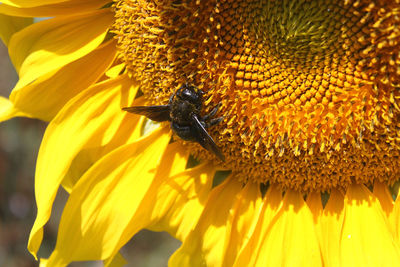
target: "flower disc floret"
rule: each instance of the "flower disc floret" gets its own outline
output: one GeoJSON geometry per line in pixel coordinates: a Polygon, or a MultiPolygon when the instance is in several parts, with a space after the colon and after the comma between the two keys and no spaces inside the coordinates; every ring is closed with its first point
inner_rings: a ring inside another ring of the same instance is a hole
{"type": "MultiPolygon", "coordinates": [[[[210,129],[210,133],[225,155],[227,160],[224,167],[231,169],[243,182],[274,183],[285,189],[291,188],[302,191],[325,191],[335,187],[345,188],[354,183],[370,184],[376,181],[392,184],[400,175],[400,53],[400,8],[396,1],[265,1],[261,0],[191,1],[146,1],[123,0],[115,2],[116,21],[113,28],[118,44],[119,53],[132,77],[141,81],[141,89],[150,104],[165,104],[172,93],[183,83],[192,83],[205,92],[205,114],[218,103],[222,103],[218,115],[226,118],[219,125],[210,129]]],[[[213,156],[196,144],[186,143],[198,158],[207,159],[213,156]]]]}

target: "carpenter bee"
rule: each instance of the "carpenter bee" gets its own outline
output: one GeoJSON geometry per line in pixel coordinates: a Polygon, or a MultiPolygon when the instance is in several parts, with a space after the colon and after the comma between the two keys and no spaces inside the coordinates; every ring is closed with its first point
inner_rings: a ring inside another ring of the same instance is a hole
{"type": "Polygon", "coordinates": [[[217,124],[223,120],[224,117],[212,118],[216,113],[218,109],[218,105],[208,114],[202,117],[200,114],[202,108],[203,96],[203,92],[192,85],[184,84],[173,94],[171,96],[167,105],[140,106],[125,107],[121,109],[135,114],[143,115],[156,122],[169,121],[171,129],[183,140],[197,142],[204,148],[215,154],[221,161],[225,161],[225,157],[215,143],[213,139],[208,133],[206,129],[217,124]]]}

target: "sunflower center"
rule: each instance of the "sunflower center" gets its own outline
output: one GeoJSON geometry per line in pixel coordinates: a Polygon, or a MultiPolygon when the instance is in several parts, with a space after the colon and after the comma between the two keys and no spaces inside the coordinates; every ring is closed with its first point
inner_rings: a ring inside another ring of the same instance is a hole
{"type": "Polygon", "coordinates": [[[252,35],[257,42],[262,44],[265,54],[277,59],[291,67],[300,65],[302,69],[311,68],[316,68],[319,61],[331,56],[339,48],[340,44],[335,45],[340,37],[341,30],[338,25],[334,16],[339,13],[339,7],[332,4],[322,4],[316,1],[310,2],[293,1],[289,6],[285,6],[264,1],[249,3],[247,7],[249,16],[245,19],[249,26],[249,34],[252,35]],[[288,10],[291,14],[285,14],[288,10]],[[279,16],[270,14],[282,14],[279,16]]]}
{"type": "MultiPolygon", "coordinates": [[[[183,83],[193,83],[205,93],[204,114],[210,112],[217,103],[222,103],[217,116],[224,116],[224,121],[208,130],[226,157],[225,167],[231,169],[243,182],[276,183],[285,189],[290,188],[306,192],[314,190],[325,191],[335,187],[345,188],[352,183],[370,184],[377,180],[392,183],[400,176],[400,89],[400,9],[397,4],[389,2],[384,5],[368,1],[270,1],[264,0],[156,1],[120,0],[114,4],[116,20],[114,26],[121,58],[132,76],[141,82],[143,92],[151,104],[165,104],[173,92],[183,83]]],[[[196,143],[186,142],[197,158],[208,159],[214,157],[196,143]]]]}

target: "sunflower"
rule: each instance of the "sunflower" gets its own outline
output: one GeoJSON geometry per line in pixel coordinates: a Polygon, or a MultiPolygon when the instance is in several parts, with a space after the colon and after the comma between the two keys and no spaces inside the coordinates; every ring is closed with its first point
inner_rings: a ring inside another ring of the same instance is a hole
{"type": "Polygon", "coordinates": [[[38,212],[28,243],[28,249],[36,258],[57,190],[61,186],[70,194],[61,218],[56,246],[49,258],[41,260],[44,266],[64,266],[73,261],[102,260],[107,267],[124,264],[119,251],[140,229],[167,231],[183,243],[168,261],[171,266],[400,266],[398,181],[400,176],[400,6],[399,0],[378,1],[346,0],[338,1],[208,0],[137,0],[91,1],[64,0],[2,1],[0,6],[2,39],[8,44],[10,56],[20,78],[8,99],[1,98],[0,119],[5,120],[18,115],[38,118],[49,122],[37,159],[35,190],[38,212]],[[226,158],[224,162],[195,142],[182,141],[166,122],[152,126],[145,117],[124,112],[123,106],[164,105],[182,84],[192,84],[203,92],[202,114],[208,114],[218,104],[217,116],[224,120],[206,129],[226,158]],[[48,18],[27,26],[25,17],[43,17],[48,18]]]}

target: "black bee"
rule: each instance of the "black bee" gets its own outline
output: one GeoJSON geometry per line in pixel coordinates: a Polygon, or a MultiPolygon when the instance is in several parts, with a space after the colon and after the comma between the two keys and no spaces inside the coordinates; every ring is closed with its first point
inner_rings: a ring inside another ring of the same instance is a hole
{"type": "Polygon", "coordinates": [[[192,85],[184,84],[173,94],[171,96],[167,105],[141,106],[125,107],[121,109],[136,114],[143,115],[152,120],[160,122],[165,121],[170,121],[171,128],[182,140],[197,142],[204,148],[214,153],[221,161],[225,161],[225,158],[206,129],[217,124],[223,120],[223,117],[216,118],[212,118],[216,113],[218,109],[218,105],[208,114],[202,117],[200,115],[203,99],[203,92],[192,85]]]}

